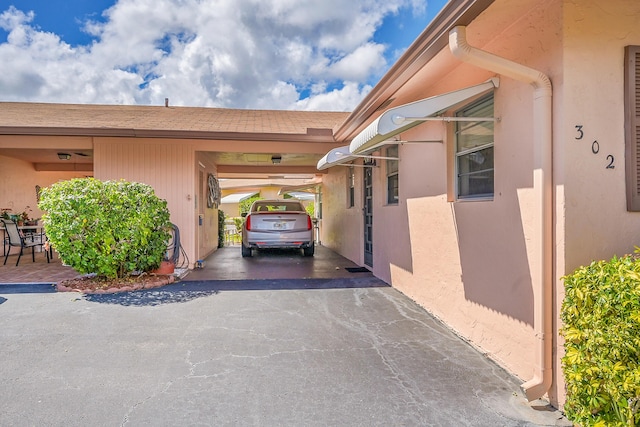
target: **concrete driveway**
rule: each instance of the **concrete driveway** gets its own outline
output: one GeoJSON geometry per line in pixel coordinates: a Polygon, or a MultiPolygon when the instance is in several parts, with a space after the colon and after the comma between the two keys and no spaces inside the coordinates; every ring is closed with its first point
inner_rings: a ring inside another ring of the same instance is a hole
{"type": "Polygon", "coordinates": [[[87,296],[71,293],[55,293],[50,285],[0,285],[0,342],[2,358],[0,365],[0,417],[1,425],[32,426],[178,426],[508,426],[569,425],[541,401],[526,405],[518,391],[518,381],[463,342],[406,297],[371,276],[344,278],[182,282],[154,290],[112,295],[87,296]]]}

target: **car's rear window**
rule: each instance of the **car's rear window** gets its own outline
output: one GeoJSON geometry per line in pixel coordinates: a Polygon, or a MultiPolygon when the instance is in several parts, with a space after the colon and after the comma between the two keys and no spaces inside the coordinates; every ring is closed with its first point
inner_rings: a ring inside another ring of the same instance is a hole
{"type": "Polygon", "coordinates": [[[271,212],[275,211],[284,212],[298,212],[305,210],[299,202],[261,202],[263,203],[258,202],[253,205],[252,212],[271,212]]]}

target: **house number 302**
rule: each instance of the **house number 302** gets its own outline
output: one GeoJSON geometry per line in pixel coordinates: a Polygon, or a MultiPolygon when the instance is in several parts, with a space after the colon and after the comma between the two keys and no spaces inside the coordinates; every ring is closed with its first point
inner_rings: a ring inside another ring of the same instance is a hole
{"type": "MultiPolygon", "coordinates": [[[[583,125],[575,125],[576,133],[575,140],[581,140],[584,138],[584,134],[583,125]]],[[[609,154],[606,158],[607,163],[605,167],[607,169],[615,169],[615,159],[613,155],[609,154]]],[[[591,150],[594,155],[598,154],[600,150],[600,145],[598,141],[594,140],[591,145],[591,150]]]]}

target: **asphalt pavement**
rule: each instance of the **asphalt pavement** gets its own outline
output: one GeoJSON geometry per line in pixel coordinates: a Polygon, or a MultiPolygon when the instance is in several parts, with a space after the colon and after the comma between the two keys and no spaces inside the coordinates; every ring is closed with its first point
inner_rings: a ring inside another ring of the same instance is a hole
{"type": "Polygon", "coordinates": [[[468,345],[406,296],[370,275],[336,278],[188,281],[152,290],[109,295],[84,296],[76,293],[55,293],[51,285],[0,285],[0,425],[5,426],[519,426],[571,425],[543,400],[527,404],[519,390],[519,381],[468,345]]]}

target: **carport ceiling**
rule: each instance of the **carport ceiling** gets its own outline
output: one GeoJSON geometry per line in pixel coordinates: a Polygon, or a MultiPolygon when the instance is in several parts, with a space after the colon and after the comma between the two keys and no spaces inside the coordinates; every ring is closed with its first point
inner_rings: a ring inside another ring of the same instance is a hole
{"type": "Polygon", "coordinates": [[[235,165],[248,166],[252,165],[257,166],[266,166],[275,165],[272,161],[273,156],[281,157],[280,166],[315,166],[321,156],[316,154],[298,153],[291,154],[275,152],[271,153],[221,153],[219,152],[214,154],[217,165],[235,165]]]}
{"type": "MultiPolygon", "coordinates": [[[[321,155],[304,153],[246,153],[212,152],[213,160],[224,172],[220,173],[226,177],[269,178],[306,178],[314,176],[317,172],[315,166],[321,155]],[[271,161],[273,156],[281,156],[280,164],[275,164],[271,161]]],[[[0,155],[21,160],[33,164],[35,169],[41,171],[74,170],[91,171],[93,162],[93,150],[45,149],[27,149],[5,148],[0,150],[0,155]],[[71,155],[68,160],[58,158],[58,153],[65,153],[71,155]]]]}
{"type": "Polygon", "coordinates": [[[93,154],[92,150],[62,149],[39,149],[5,148],[0,150],[0,155],[21,160],[33,164],[35,169],[39,171],[67,171],[71,170],[86,171],[91,171],[93,168],[93,154]],[[58,152],[70,155],[68,160],[59,158],[58,152]]]}
{"type": "Polygon", "coordinates": [[[266,153],[246,153],[224,152],[211,153],[213,157],[213,162],[218,165],[218,176],[222,178],[240,178],[303,179],[307,179],[321,173],[316,168],[317,162],[322,156],[321,154],[309,153],[284,153],[280,152],[266,153]],[[274,163],[272,159],[274,156],[280,158],[280,163],[274,163]]]}

